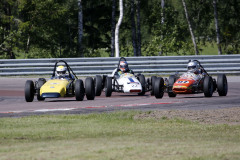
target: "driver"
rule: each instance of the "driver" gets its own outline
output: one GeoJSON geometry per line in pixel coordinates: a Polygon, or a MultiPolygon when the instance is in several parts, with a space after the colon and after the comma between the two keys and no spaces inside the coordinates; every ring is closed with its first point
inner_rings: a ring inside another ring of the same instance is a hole
{"type": "Polygon", "coordinates": [[[204,74],[204,70],[202,69],[197,61],[190,61],[187,66],[187,68],[188,72],[193,73],[197,75],[203,75],[204,74]]]}
{"type": "Polygon", "coordinates": [[[120,61],[120,63],[118,67],[117,72],[114,73],[118,75],[119,75],[119,76],[125,73],[129,73],[134,74],[134,72],[128,68],[128,63],[125,61],[120,61]]]}
{"type": "Polygon", "coordinates": [[[63,79],[68,78],[68,75],[66,73],[66,68],[65,67],[61,65],[62,66],[58,66],[56,69],[56,77],[54,78],[59,79],[63,79]]]}

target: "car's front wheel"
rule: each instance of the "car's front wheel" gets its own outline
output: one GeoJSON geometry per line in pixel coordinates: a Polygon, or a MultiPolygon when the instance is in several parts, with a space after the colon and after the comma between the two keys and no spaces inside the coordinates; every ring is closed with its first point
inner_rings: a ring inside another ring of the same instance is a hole
{"type": "Polygon", "coordinates": [[[220,74],[219,76],[218,74],[217,81],[217,89],[219,96],[226,96],[228,91],[228,84],[227,79],[225,74],[220,74]]]}
{"type": "Polygon", "coordinates": [[[95,80],[94,78],[95,86],[95,94],[96,96],[100,96],[102,91],[102,77],[100,75],[96,75],[95,80]]]}
{"type": "Polygon", "coordinates": [[[32,102],[34,98],[35,91],[34,86],[34,84],[32,80],[27,80],[25,84],[25,98],[26,102],[32,102]]]}
{"type": "Polygon", "coordinates": [[[41,87],[46,83],[46,79],[42,78],[39,78],[37,82],[37,100],[39,101],[43,101],[46,99],[42,97],[41,98],[40,91],[41,87]]]}
{"type": "Polygon", "coordinates": [[[152,88],[151,92],[150,92],[153,97],[154,94],[154,90],[155,80],[158,78],[156,76],[152,76],[151,79],[151,88],[152,88]]]}
{"type": "Polygon", "coordinates": [[[176,93],[174,93],[172,89],[174,84],[176,80],[176,76],[174,75],[170,75],[169,78],[169,82],[168,86],[169,84],[168,89],[168,96],[171,97],[176,97],[176,93]]]}
{"type": "Polygon", "coordinates": [[[139,80],[140,84],[141,83],[142,88],[142,92],[138,93],[138,95],[145,95],[146,86],[145,77],[145,76],[141,74],[141,76],[140,74],[138,78],[139,80]]]}
{"type": "Polygon", "coordinates": [[[86,96],[88,100],[94,100],[95,96],[95,88],[94,81],[92,77],[87,77],[85,81],[86,96]]]}
{"type": "Polygon", "coordinates": [[[107,97],[111,97],[112,91],[112,78],[110,77],[106,77],[105,82],[105,96],[107,97]]]}
{"type": "Polygon", "coordinates": [[[154,88],[154,94],[156,98],[162,98],[164,94],[164,81],[162,77],[158,77],[155,81],[154,88]]]}
{"type": "Polygon", "coordinates": [[[81,79],[77,79],[74,86],[75,86],[75,97],[77,101],[83,101],[85,93],[84,85],[82,80],[81,79]]]}
{"type": "Polygon", "coordinates": [[[208,76],[207,75],[204,79],[203,85],[203,89],[205,97],[212,97],[213,91],[214,89],[212,77],[208,76]]]}

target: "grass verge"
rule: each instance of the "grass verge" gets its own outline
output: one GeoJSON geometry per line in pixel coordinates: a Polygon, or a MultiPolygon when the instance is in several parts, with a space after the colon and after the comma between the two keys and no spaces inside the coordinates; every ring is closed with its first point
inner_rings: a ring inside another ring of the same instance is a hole
{"type": "Polygon", "coordinates": [[[134,112],[119,112],[98,114],[82,115],[58,115],[54,116],[50,115],[25,117],[19,118],[0,118],[0,160],[16,159],[20,160],[33,159],[37,160],[54,159],[72,159],[102,159],[110,160],[135,159],[163,159],[202,160],[209,159],[213,160],[240,159],[240,125],[210,125],[202,124],[181,119],[169,119],[165,117],[158,119],[151,118],[143,119],[138,119],[134,118],[141,112],[134,112]]]}

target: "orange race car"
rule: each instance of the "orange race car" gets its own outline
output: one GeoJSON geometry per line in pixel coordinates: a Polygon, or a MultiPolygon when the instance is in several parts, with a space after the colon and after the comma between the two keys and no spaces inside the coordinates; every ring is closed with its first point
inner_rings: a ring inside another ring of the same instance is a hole
{"type": "Polygon", "coordinates": [[[188,67],[188,71],[180,76],[178,75],[171,75],[167,81],[165,81],[165,86],[167,94],[168,92],[169,97],[176,97],[177,94],[187,94],[204,93],[205,97],[212,97],[213,93],[213,92],[217,91],[220,97],[221,96],[226,96],[228,91],[228,86],[227,79],[225,74],[219,74],[217,77],[217,81],[209,75],[203,67],[198,60],[190,60],[187,67],[188,67]]]}

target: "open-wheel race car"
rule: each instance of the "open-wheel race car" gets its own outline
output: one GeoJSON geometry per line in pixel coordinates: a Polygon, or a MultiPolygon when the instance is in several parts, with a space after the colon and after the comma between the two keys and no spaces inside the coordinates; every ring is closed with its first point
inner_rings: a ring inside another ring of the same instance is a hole
{"type": "Polygon", "coordinates": [[[31,80],[27,80],[25,84],[25,100],[28,102],[32,102],[34,99],[34,95],[37,95],[37,100],[40,101],[44,101],[46,97],[47,98],[69,97],[75,97],[77,101],[81,101],[84,99],[85,93],[88,100],[94,100],[95,96],[95,90],[94,82],[93,78],[89,77],[88,76],[85,80],[85,88],[84,85],[83,80],[77,78],[76,74],[73,71],[67,63],[63,60],[58,60],[55,64],[52,76],[47,82],[45,78],[40,78],[36,81],[34,82],[31,80]],[[58,64],[62,64],[59,67],[58,64]]]}
{"type": "Polygon", "coordinates": [[[217,77],[217,81],[216,79],[211,77],[200,63],[198,60],[190,60],[188,64],[188,71],[180,76],[179,74],[171,75],[167,81],[165,81],[165,90],[168,94],[169,97],[176,97],[177,94],[189,94],[204,93],[205,98],[206,97],[212,97],[213,93],[216,91],[218,92],[219,96],[226,96],[228,91],[228,86],[227,79],[225,74],[219,74],[217,77]]]}
{"type": "Polygon", "coordinates": [[[100,96],[102,91],[104,90],[105,92],[105,96],[107,97],[111,97],[112,93],[112,92],[129,93],[136,93],[139,95],[145,95],[146,92],[151,91],[151,95],[155,95],[156,98],[162,98],[164,90],[164,82],[163,78],[154,76],[151,77],[146,80],[144,75],[143,74],[139,74],[135,75],[132,70],[129,69],[128,66],[126,59],[123,57],[121,57],[118,63],[118,68],[117,68],[113,71],[111,75],[103,75],[105,76],[96,75],[95,80],[94,78],[95,86],[95,92],[96,96],[100,96]]]}

